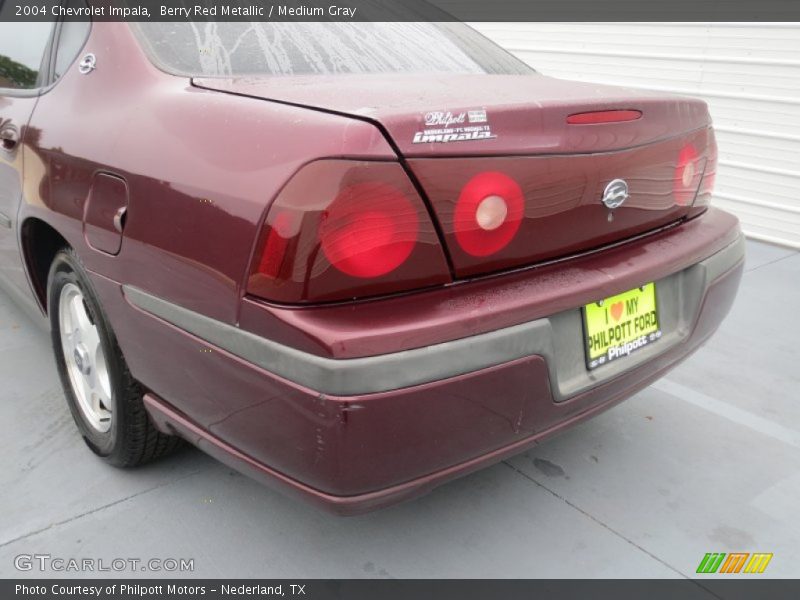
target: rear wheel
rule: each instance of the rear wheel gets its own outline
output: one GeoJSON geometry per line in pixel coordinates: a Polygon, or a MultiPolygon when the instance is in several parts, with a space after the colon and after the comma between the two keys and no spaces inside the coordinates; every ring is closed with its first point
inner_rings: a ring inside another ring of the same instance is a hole
{"type": "Polygon", "coordinates": [[[99,456],[115,466],[128,467],[145,463],[174,449],[179,443],[179,439],[159,432],[151,423],[143,405],[143,389],[131,376],[111,328],[101,308],[85,270],[73,249],[67,248],[57,253],[51,267],[48,280],[48,301],[52,342],[57,366],[67,401],[75,421],[87,445],[99,456]]]}

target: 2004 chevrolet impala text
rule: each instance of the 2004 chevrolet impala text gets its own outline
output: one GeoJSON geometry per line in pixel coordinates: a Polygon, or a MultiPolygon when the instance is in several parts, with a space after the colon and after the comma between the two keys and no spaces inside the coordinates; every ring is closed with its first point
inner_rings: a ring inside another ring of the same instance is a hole
{"type": "Polygon", "coordinates": [[[718,155],[707,107],[702,101],[614,87],[563,81],[540,75],[464,25],[431,23],[61,23],[16,25],[19,35],[0,35],[0,280],[9,292],[49,319],[55,357],[72,414],[90,449],[115,466],[134,466],[169,451],[180,437],[255,478],[283,487],[339,513],[360,512],[425,493],[438,484],[524,450],[548,435],[608,408],[646,386],[697,349],[716,329],[731,306],[741,277],[745,245],[736,218],[709,205],[718,155]]]}

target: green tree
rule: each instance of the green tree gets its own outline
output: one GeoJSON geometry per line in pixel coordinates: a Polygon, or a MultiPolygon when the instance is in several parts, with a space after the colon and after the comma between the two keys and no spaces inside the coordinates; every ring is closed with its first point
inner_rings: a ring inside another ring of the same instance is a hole
{"type": "Polygon", "coordinates": [[[0,86],[9,87],[30,88],[35,87],[37,78],[38,72],[31,69],[13,60],[6,56],[0,55],[0,86]]]}

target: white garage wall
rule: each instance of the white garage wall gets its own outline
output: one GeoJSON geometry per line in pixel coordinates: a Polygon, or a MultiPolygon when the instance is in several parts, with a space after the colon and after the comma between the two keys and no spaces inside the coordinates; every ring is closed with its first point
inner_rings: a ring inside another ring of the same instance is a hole
{"type": "Polygon", "coordinates": [[[544,74],[576,80],[623,85],[701,97],[709,103],[720,150],[720,164],[714,203],[738,215],[748,236],[800,248],[800,24],[761,24],[527,23],[473,23],[476,28],[544,74]]]}

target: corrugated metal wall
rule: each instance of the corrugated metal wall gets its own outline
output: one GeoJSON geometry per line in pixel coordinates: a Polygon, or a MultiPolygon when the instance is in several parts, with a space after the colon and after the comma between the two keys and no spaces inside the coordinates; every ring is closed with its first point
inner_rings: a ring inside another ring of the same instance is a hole
{"type": "Polygon", "coordinates": [[[702,97],[709,103],[720,149],[720,167],[716,185],[715,204],[738,215],[748,236],[800,248],[800,24],[754,24],[532,23],[484,23],[472,25],[544,74],[578,80],[630,86],[702,97]]]}

